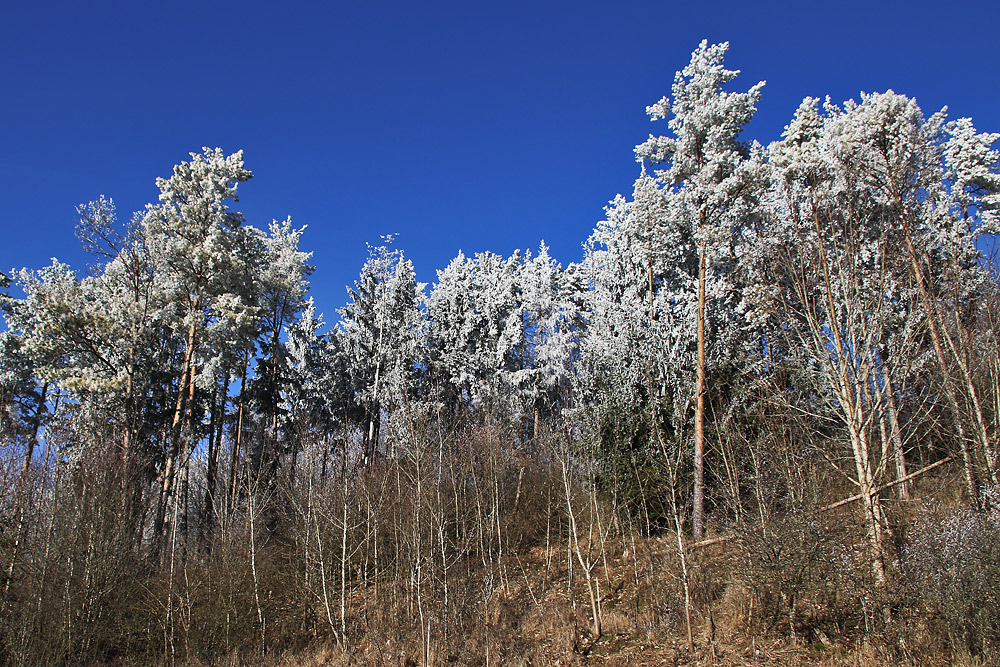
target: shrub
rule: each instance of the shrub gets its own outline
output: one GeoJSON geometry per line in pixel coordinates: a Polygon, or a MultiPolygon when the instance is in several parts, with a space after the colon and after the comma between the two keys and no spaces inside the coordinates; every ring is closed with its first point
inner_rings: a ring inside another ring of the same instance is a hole
{"type": "Polygon", "coordinates": [[[1000,588],[996,585],[1000,577],[1000,489],[990,488],[984,494],[983,511],[967,508],[940,513],[929,509],[915,524],[905,554],[910,594],[934,614],[936,629],[947,636],[954,649],[976,656],[993,653],[1000,649],[1000,588]]]}

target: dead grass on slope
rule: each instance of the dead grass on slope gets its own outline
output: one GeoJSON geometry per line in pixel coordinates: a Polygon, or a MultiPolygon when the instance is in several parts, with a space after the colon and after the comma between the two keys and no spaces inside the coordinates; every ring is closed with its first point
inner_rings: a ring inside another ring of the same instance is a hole
{"type": "MultiPolygon", "coordinates": [[[[486,599],[462,599],[455,605],[447,634],[441,618],[427,610],[423,627],[408,615],[413,609],[386,607],[369,589],[355,590],[351,601],[353,634],[347,647],[330,642],[317,649],[265,659],[263,663],[277,667],[322,667],[456,665],[501,667],[606,665],[610,667],[643,667],[657,665],[708,665],[727,667],[750,665],[844,667],[966,665],[970,667],[987,664],[970,658],[955,658],[927,641],[913,643],[920,633],[911,625],[904,641],[865,630],[865,620],[842,610],[832,614],[806,594],[796,601],[793,613],[773,617],[763,613],[749,588],[739,581],[738,546],[724,543],[693,554],[692,570],[694,651],[688,650],[681,581],[674,543],[669,536],[637,540],[608,551],[592,574],[598,588],[602,636],[593,636],[591,607],[579,566],[572,567],[565,548],[535,548],[504,563],[505,577],[486,599]]],[[[232,657],[232,667],[255,662],[232,657]]]]}

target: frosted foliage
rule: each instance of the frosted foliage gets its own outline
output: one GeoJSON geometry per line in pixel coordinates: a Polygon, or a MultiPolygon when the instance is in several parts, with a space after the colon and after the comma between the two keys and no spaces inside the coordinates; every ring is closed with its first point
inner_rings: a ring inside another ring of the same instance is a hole
{"type": "Polygon", "coordinates": [[[607,216],[588,241],[584,272],[592,290],[588,296],[590,321],[582,358],[591,384],[609,376],[634,389],[654,384],[679,388],[694,380],[700,256],[705,256],[707,366],[714,367],[748,359],[743,349],[747,327],[753,324],[740,285],[739,261],[756,260],[758,256],[744,246],[754,237],[747,230],[762,177],[762,148],[739,141],[739,134],[753,116],[763,82],[740,94],[723,90],[739,73],[723,66],[728,44],[701,43],[687,67],[675,75],[671,98],[664,97],[646,110],[653,121],[666,119],[671,136],[651,136],[634,150],[644,172],[634,184],[631,200],[618,196],[606,210],[607,216]],[[645,173],[647,161],[655,168],[654,177],[645,173]]]}
{"type": "Polygon", "coordinates": [[[174,167],[172,178],[156,178],[156,185],[160,190],[159,201],[175,209],[178,215],[191,221],[216,222],[227,220],[230,226],[236,226],[242,218],[229,211],[224,202],[228,200],[238,201],[237,192],[238,183],[250,180],[252,173],[244,167],[243,150],[226,157],[220,148],[210,149],[205,147],[202,154],[191,153],[191,162],[182,162],[174,167]]]}
{"type": "Polygon", "coordinates": [[[723,92],[722,87],[735,79],[740,72],[726,69],[723,65],[728,43],[710,45],[704,40],[693,54],[689,65],[675,75],[672,90],[672,100],[665,97],[646,109],[652,120],[668,119],[668,126],[673,133],[672,137],[650,136],[648,140],[636,147],[637,160],[668,165],[656,173],[661,181],[672,186],[680,186],[687,182],[698,188],[708,188],[700,195],[715,198],[714,204],[723,203],[718,197],[726,189],[717,187],[731,176],[737,163],[747,154],[747,147],[738,140],[738,135],[753,116],[764,82],[760,82],[744,93],[723,92]]]}
{"type": "Polygon", "coordinates": [[[349,290],[350,302],[338,311],[341,317],[339,337],[349,360],[351,378],[360,400],[372,404],[399,400],[412,386],[416,348],[422,329],[422,320],[418,305],[423,285],[416,282],[412,263],[405,259],[402,253],[384,245],[370,250],[369,256],[353,289],[349,290]]]}
{"type": "Polygon", "coordinates": [[[21,346],[35,360],[39,377],[79,396],[90,394],[91,400],[114,402],[128,385],[148,380],[148,374],[139,374],[137,369],[156,353],[157,327],[168,320],[172,311],[153,272],[138,217],[122,228],[117,225],[113,201],[103,198],[77,208],[81,218],[76,230],[85,246],[96,255],[110,260],[101,267],[95,267],[93,275],[81,279],[67,266],[56,261],[40,271],[22,270],[17,277],[26,296],[23,300],[9,300],[8,324],[21,338],[21,346]]]}
{"type": "MultiPolygon", "coordinates": [[[[259,362],[258,374],[267,385],[266,392],[270,404],[280,403],[281,384],[289,372],[285,348],[282,342],[289,325],[295,322],[306,305],[305,297],[309,286],[307,278],[313,269],[308,263],[312,253],[299,250],[299,244],[305,228],[295,229],[287,218],[281,222],[273,221],[266,232],[252,228],[244,228],[250,237],[249,270],[252,275],[250,288],[257,333],[263,358],[259,362]]],[[[229,298],[235,310],[229,311],[234,315],[240,315],[241,299],[235,294],[229,294],[229,298]]],[[[245,329],[242,319],[220,318],[232,321],[231,327],[238,332],[245,329]]]]}
{"type": "Polygon", "coordinates": [[[617,377],[628,386],[643,386],[652,354],[656,352],[650,327],[647,272],[648,256],[633,205],[619,195],[606,210],[606,219],[600,223],[588,242],[583,270],[590,289],[586,295],[589,315],[588,331],[583,343],[584,380],[592,382],[603,376],[617,377]]]}
{"type": "Polygon", "coordinates": [[[426,308],[428,320],[427,347],[433,380],[452,385],[460,390],[470,385],[474,375],[473,362],[475,350],[469,348],[474,344],[473,332],[476,325],[473,308],[472,274],[467,265],[467,258],[460,252],[446,268],[437,272],[437,280],[426,300],[426,308]]]}
{"type": "Polygon", "coordinates": [[[438,272],[438,279],[427,300],[429,362],[436,382],[450,385],[448,390],[454,398],[477,405],[485,401],[508,400],[517,382],[516,372],[521,366],[518,357],[523,347],[524,337],[522,305],[520,301],[520,252],[506,259],[486,251],[469,258],[460,253],[445,270],[438,272]]]}
{"type": "Polygon", "coordinates": [[[322,315],[316,312],[314,301],[310,296],[306,301],[300,317],[290,327],[286,348],[291,367],[304,373],[317,365],[319,350],[322,338],[319,332],[323,325],[322,315]]]}
{"type": "Polygon", "coordinates": [[[1000,218],[997,213],[1000,206],[1000,153],[992,147],[1000,138],[999,133],[977,133],[970,118],[961,118],[948,124],[946,131],[949,136],[945,149],[946,178],[952,183],[952,193],[955,204],[963,218],[977,235],[1000,233],[1000,218]]]}
{"type": "Polygon", "coordinates": [[[548,254],[548,248],[542,243],[537,256],[518,251],[506,259],[493,253],[479,253],[470,259],[461,253],[443,270],[438,271],[438,279],[426,301],[428,366],[430,380],[447,401],[480,405],[486,402],[501,403],[515,414],[525,415],[532,410],[548,409],[568,397],[578,345],[580,325],[579,297],[582,289],[573,272],[564,271],[548,254]]]}
{"type": "Polygon", "coordinates": [[[203,154],[192,154],[192,161],[175,166],[172,178],[157,178],[161,204],[148,207],[143,221],[146,239],[158,277],[172,294],[172,301],[189,303],[189,310],[185,315],[190,322],[198,323],[203,299],[211,300],[215,295],[232,291],[237,280],[238,230],[243,220],[241,215],[228,209],[227,201],[237,201],[237,184],[251,179],[251,173],[243,167],[242,150],[227,157],[220,149],[205,149],[203,154]]]}
{"type": "Polygon", "coordinates": [[[308,263],[314,253],[298,250],[305,227],[294,229],[289,218],[281,222],[272,221],[266,234],[257,230],[252,230],[261,237],[263,249],[258,276],[262,294],[262,303],[270,312],[266,314],[275,319],[290,319],[305,307],[305,296],[309,286],[307,278],[313,269],[308,263]]]}
{"type": "Polygon", "coordinates": [[[267,393],[272,404],[279,399],[286,376],[282,333],[304,308],[310,254],[298,249],[303,229],[292,228],[291,221],[273,222],[265,232],[243,224],[243,217],[228,206],[237,199],[237,185],[251,178],[240,153],[225,156],[220,149],[206,150],[174,168],[172,177],[157,180],[161,203],[146,208],[121,227],[116,221],[114,203],[105,197],[79,207],[77,233],[87,250],[106,261],[83,279],[58,261],[39,271],[22,271],[17,276],[27,297],[9,300],[8,324],[19,335],[20,347],[37,360],[38,377],[92,404],[127,413],[126,420],[138,420],[147,397],[175,391],[189,371],[194,386],[207,396],[245,363],[259,375],[268,375],[267,393]],[[251,363],[257,345],[266,355],[251,363]]]}
{"type": "Polygon", "coordinates": [[[914,100],[891,92],[862,95],[860,102],[848,101],[841,106],[806,98],[781,139],[770,146],[772,181],[765,200],[768,215],[759,226],[760,245],[773,287],[761,287],[749,295],[753,302],[750,312],[757,321],[771,321],[779,336],[794,332],[796,339],[774,343],[786,347],[802,345],[815,372],[813,379],[829,409],[838,414],[851,435],[860,476],[868,462],[867,443],[880,438],[871,415],[880,415],[888,403],[886,376],[894,382],[897,403],[903,404],[907,383],[926,365],[928,319],[941,317],[936,306],[921,297],[914,279],[915,265],[927,290],[950,284],[951,297],[964,302],[975,294],[985,279],[967,215],[982,217],[987,197],[990,169],[984,166],[991,160],[984,148],[993,137],[981,137],[964,121],[946,124],[944,111],[925,118],[914,100]]]}
{"type": "Polygon", "coordinates": [[[336,400],[342,397],[342,392],[337,389],[345,379],[336,377],[334,360],[326,340],[319,332],[324,325],[322,315],[317,313],[311,297],[305,301],[300,316],[290,325],[287,340],[284,346],[288,367],[288,384],[282,396],[281,410],[287,420],[291,423],[302,423],[309,420],[318,421],[331,421],[338,407],[344,405],[336,400]]]}
{"type": "Polygon", "coordinates": [[[34,379],[35,366],[22,348],[22,338],[11,332],[0,332],[0,395],[3,399],[0,403],[0,437],[9,442],[13,441],[11,436],[16,433],[18,424],[27,420],[29,413],[36,409],[38,396],[34,379]]]}
{"type": "Polygon", "coordinates": [[[675,75],[671,100],[664,98],[647,110],[653,120],[667,119],[672,137],[654,137],[636,148],[637,159],[650,161],[657,168],[655,179],[643,176],[636,183],[633,194],[637,214],[641,216],[639,228],[651,237],[646,243],[649,252],[657,255],[668,274],[661,288],[669,289],[674,318],[696,317],[691,295],[697,291],[699,254],[706,255],[706,327],[711,343],[707,347],[709,365],[728,363],[737,353],[747,323],[746,305],[741,295],[739,262],[757,261],[749,228],[757,207],[756,196],[766,178],[762,148],[755,144],[746,144],[738,138],[744,126],[752,119],[764,82],[759,82],[743,94],[723,90],[739,73],[723,66],[728,43],[710,45],[703,41],[686,67],[675,75]]]}
{"type": "Polygon", "coordinates": [[[545,392],[567,392],[574,376],[574,362],[578,356],[581,321],[580,303],[582,288],[575,266],[566,271],[548,255],[548,247],[543,242],[536,257],[526,259],[522,272],[522,289],[528,345],[532,358],[529,370],[531,401],[540,400],[545,392]]]}
{"type": "Polygon", "coordinates": [[[26,363],[20,349],[22,339],[8,331],[0,333],[0,387],[10,388],[20,384],[25,379],[24,373],[30,370],[30,365],[26,363]]]}
{"type": "Polygon", "coordinates": [[[37,271],[21,270],[18,275],[18,282],[26,297],[11,304],[8,313],[8,325],[22,336],[21,347],[24,354],[40,361],[39,372],[44,380],[60,382],[67,390],[88,391],[118,388],[125,380],[125,368],[116,363],[113,345],[116,336],[111,332],[119,326],[112,316],[109,301],[100,296],[101,280],[93,278],[79,279],[69,266],[53,260],[51,265],[37,271]]]}
{"type": "Polygon", "coordinates": [[[114,259],[126,241],[119,231],[115,229],[116,209],[113,200],[102,195],[98,199],[77,207],[78,220],[76,226],[76,234],[84,249],[89,253],[114,259]]]}
{"type": "Polygon", "coordinates": [[[161,204],[148,206],[141,220],[141,230],[149,255],[149,264],[170,311],[163,317],[163,323],[189,356],[195,385],[207,390],[217,382],[225,367],[233,365],[236,354],[251,347],[251,341],[258,332],[266,294],[259,276],[274,257],[267,257],[267,237],[257,230],[242,226],[244,216],[229,208],[229,203],[238,201],[237,190],[239,183],[251,180],[251,172],[244,167],[242,150],[227,156],[219,149],[204,148],[202,154],[191,153],[191,161],[175,165],[171,178],[157,178],[161,204]]]}
{"type": "Polygon", "coordinates": [[[888,207],[903,204],[919,206],[920,189],[926,188],[932,196],[940,182],[940,152],[933,139],[939,134],[943,116],[937,115],[926,121],[915,101],[889,91],[882,94],[862,95],[861,104],[852,100],[845,103],[841,110],[828,103],[824,134],[820,142],[820,149],[833,168],[833,187],[838,191],[870,199],[873,205],[888,207]]]}
{"type": "Polygon", "coordinates": [[[581,270],[592,289],[586,294],[589,318],[586,336],[582,343],[580,388],[586,403],[598,404],[611,400],[614,404],[631,406],[632,411],[641,409],[642,398],[651,392],[672,406],[671,418],[678,426],[689,418],[686,409],[694,375],[694,349],[697,296],[697,284],[692,274],[697,267],[691,231],[681,225],[664,226],[662,222],[673,220],[665,208],[666,200],[656,189],[651,178],[637,180],[631,203],[621,196],[610,202],[605,220],[600,223],[586,246],[587,254],[581,270]]]}
{"type": "Polygon", "coordinates": [[[829,165],[825,165],[821,159],[818,140],[822,133],[825,122],[818,109],[818,99],[807,96],[796,110],[793,120],[784,128],[783,140],[772,145],[769,152],[771,164],[791,177],[811,182],[829,175],[829,165]]]}
{"type": "MultiPolygon", "coordinates": [[[[936,264],[930,264],[930,270],[942,270],[941,259],[972,267],[976,254],[968,217],[970,208],[988,228],[992,172],[987,165],[995,163],[985,148],[994,137],[976,134],[966,119],[945,125],[944,111],[925,119],[915,101],[891,92],[863,96],[860,103],[849,101],[840,108],[827,101],[821,115],[814,99],[806,98],[781,140],[770,147],[771,165],[785,184],[779,187],[783,193],[770,203],[780,217],[799,219],[798,231],[787,228],[769,236],[773,244],[794,233],[809,241],[817,241],[817,223],[812,214],[817,212],[826,241],[834,248],[848,238],[854,242],[852,268],[879,273],[897,304],[902,297],[908,265],[898,257],[905,245],[900,234],[908,228],[912,238],[936,264]],[[884,264],[884,256],[897,257],[897,264],[884,264]]],[[[966,287],[972,287],[978,279],[975,269],[968,271],[966,287]]]]}

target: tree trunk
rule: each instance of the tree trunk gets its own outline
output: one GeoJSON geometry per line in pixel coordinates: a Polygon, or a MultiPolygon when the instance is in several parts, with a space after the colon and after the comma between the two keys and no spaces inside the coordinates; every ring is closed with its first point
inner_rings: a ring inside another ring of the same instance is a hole
{"type": "Polygon", "coordinates": [[[969,449],[960,406],[955,388],[951,378],[939,328],[940,313],[935,302],[929,292],[916,250],[913,244],[908,225],[904,224],[905,243],[910,261],[910,268],[924,307],[935,353],[942,379],[942,383],[948,402],[962,457],[967,491],[973,503],[978,507],[979,501],[979,488],[971,453],[969,449]]]}
{"type": "MultiPolygon", "coordinates": [[[[895,466],[897,480],[905,480],[907,476],[907,468],[898,418],[898,414],[890,372],[885,372],[885,393],[887,397],[887,403],[889,422],[890,439],[895,466]]],[[[906,480],[899,484],[898,492],[900,500],[910,501],[910,485],[906,480]]]]}
{"type": "MultiPolygon", "coordinates": [[[[696,404],[694,434],[694,485],[692,501],[692,530],[694,539],[699,541],[704,535],[704,463],[705,441],[704,423],[705,419],[706,367],[706,343],[705,339],[707,254],[706,241],[702,240],[699,247],[699,269],[697,319],[697,359],[695,392],[696,396],[696,404]]],[[[704,231],[705,223],[705,215],[702,211],[700,228],[704,231]]]]}
{"type": "Polygon", "coordinates": [[[23,480],[29,472],[41,425],[42,415],[45,410],[45,403],[49,387],[49,383],[45,382],[41,389],[34,413],[32,417],[31,424],[32,431],[26,446],[26,450],[21,472],[21,479],[23,480]]]}
{"type": "Polygon", "coordinates": [[[230,474],[228,489],[228,510],[231,514],[235,504],[238,481],[239,458],[242,442],[246,379],[249,360],[249,350],[244,350],[244,355],[241,376],[240,390],[238,400],[237,420],[235,437],[231,455],[230,474]]]}
{"type": "Polygon", "coordinates": [[[202,515],[200,525],[200,532],[203,539],[211,533],[214,524],[215,498],[217,484],[218,468],[225,422],[225,415],[228,395],[229,373],[227,364],[227,369],[223,377],[221,388],[217,385],[215,389],[212,404],[212,409],[206,477],[206,484],[202,515]]]}
{"type": "MultiPolygon", "coordinates": [[[[173,482],[175,475],[175,463],[182,444],[184,417],[185,410],[191,408],[187,404],[189,393],[188,387],[192,385],[192,363],[197,340],[195,324],[192,322],[189,327],[180,382],[172,419],[168,447],[161,483],[157,514],[154,529],[154,553],[158,553],[166,518],[167,507],[173,488],[173,482]]],[[[198,307],[198,300],[196,297],[192,305],[192,311],[198,307]]]]}

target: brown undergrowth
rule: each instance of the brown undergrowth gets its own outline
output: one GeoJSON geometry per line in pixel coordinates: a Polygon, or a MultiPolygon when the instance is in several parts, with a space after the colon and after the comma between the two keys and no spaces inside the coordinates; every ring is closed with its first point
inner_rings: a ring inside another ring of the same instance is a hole
{"type": "Polygon", "coordinates": [[[997,656],[1000,501],[991,490],[978,510],[958,501],[955,477],[922,477],[910,502],[886,502],[894,542],[887,586],[874,579],[865,533],[850,504],[837,503],[854,489],[809,476],[814,495],[771,492],[762,478],[754,511],[715,514],[706,540],[693,544],[669,531],[669,516],[632,512],[615,487],[603,492],[592,469],[558,445],[526,451],[505,441],[499,428],[485,428],[450,441],[413,438],[397,459],[366,465],[303,455],[294,483],[248,486],[210,533],[179,523],[167,551],[154,561],[128,512],[130,487],[97,459],[84,463],[73,481],[44,496],[11,539],[0,534],[0,548],[20,555],[10,558],[0,613],[0,665],[182,665],[235,667],[513,665],[856,665],[986,665],[997,656]]]}
{"type": "Polygon", "coordinates": [[[407,609],[380,606],[380,595],[369,586],[351,593],[352,635],[339,644],[332,639],[265,658],[231,655],[225,665],[272,665],[276,667],[350,667],[368,665],[468,665],[525,667],[531,665],[604,665],[622,667],[677,665],[873,666],[878,665],[985,665],[989,662],[950,653],[917,627],[928,619],[908,618],[905,638],[884,628],[866,628],[862,601],[852,613],[849,601],[829,598],[802,593],[792,613],[777,617],[765,615],[751,588],[741,581],[739,543],[729,540],[692,554],[695,601],[693,620],[694,652],[688,650],[677,556],[671,535],[644,539],[632,538],[608,554],[594,574],[600,589],[601,636],[594,636],[584,581],[572,566],[565,547],[535,547],[505,563],[506,579],[486,600],[466,600],[465,611],[477,617],[451,620],[452,626],[446,632],[443,619],[433,617],[428,636],[420,632],[416,619],[407,617],[407,609]]]}

